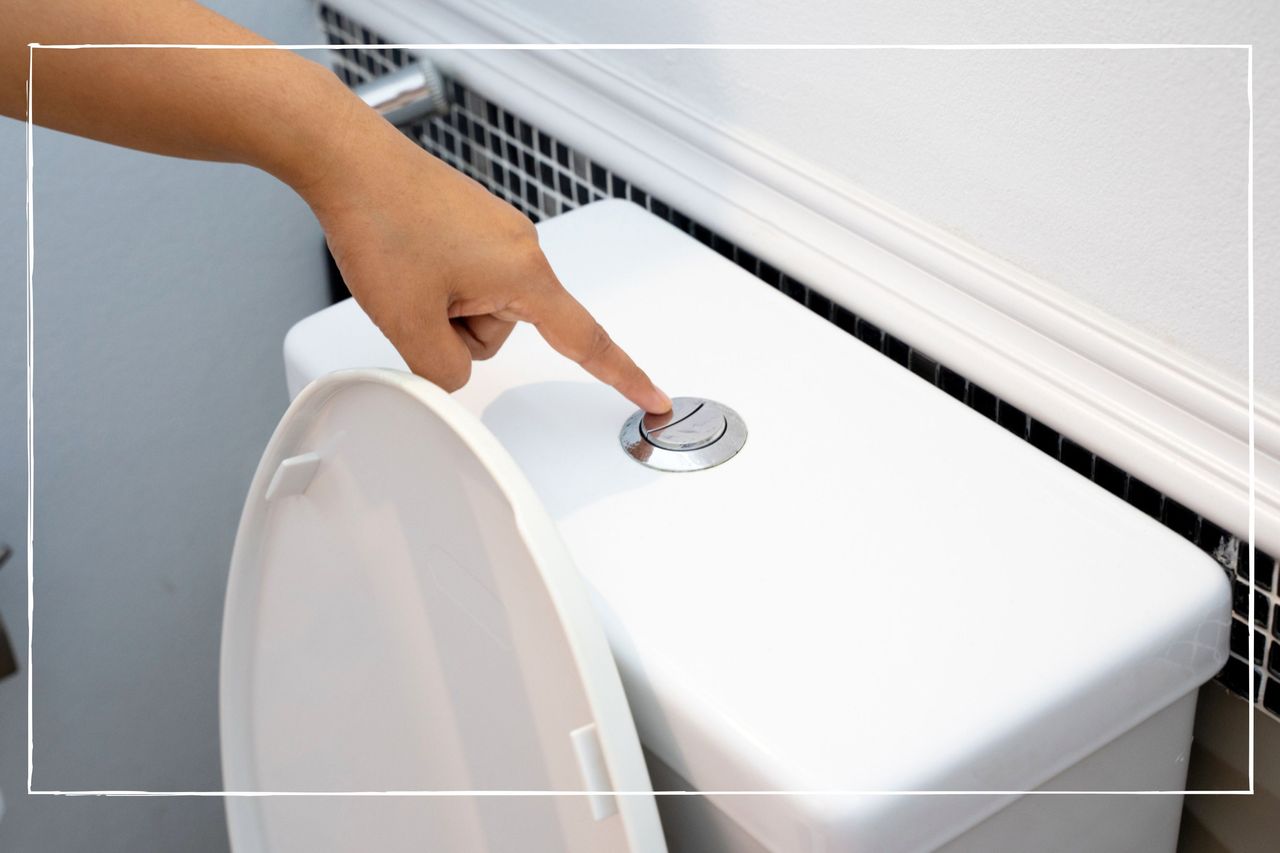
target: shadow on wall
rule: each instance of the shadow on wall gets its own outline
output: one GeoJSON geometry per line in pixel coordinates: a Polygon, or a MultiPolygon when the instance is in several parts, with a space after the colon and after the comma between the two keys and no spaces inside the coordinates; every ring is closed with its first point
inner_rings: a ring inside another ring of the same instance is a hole
{"type": "Polygon", "coordinates": [[[1257,710],[1251,710],[1248,704],[1213,681],[1201,689],[1187,784],[1188,790],[1248,790],[1249,718],[1253,717],[1255,741],[1255,782],[1253,795],[1188,795],[1185,799],[1178,853],[1273,853],[1280,835],[1280,722],[1257,710]]]}

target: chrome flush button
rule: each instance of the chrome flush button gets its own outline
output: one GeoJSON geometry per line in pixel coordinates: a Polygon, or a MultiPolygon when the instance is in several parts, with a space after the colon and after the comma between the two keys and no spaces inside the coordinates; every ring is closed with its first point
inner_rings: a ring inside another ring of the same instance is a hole
{"type": "Polygon", "coordinates": [[[724,414],[716,404],[693,398],[679,398],[673,401],[672,411],[661,415],[645,414],[640,423],[641,434],[648,442],[660,448],[675,451],[695,450],[714,443],[724,435],[727,424],[724,414]]]}
{"type": "Polygon", "coordinates": [[[744,422],[732,409],[710,400],[690,397],[673,398],[671,412],[659,416],[638,411],[627,420],[620,435],[620,442],[628,455],[649,467],[666,471],[693,471],[718,465],[735,455],[745,443],[747,433],[744,422]]]}

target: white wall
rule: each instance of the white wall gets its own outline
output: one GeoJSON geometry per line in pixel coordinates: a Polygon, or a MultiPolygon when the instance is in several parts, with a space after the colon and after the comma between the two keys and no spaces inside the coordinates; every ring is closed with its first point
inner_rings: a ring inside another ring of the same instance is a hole
{"type": "MultiPolygon", "coordinates": [[[[817,169],[955,233],[1235,378],[1246,377],[1246,190],[1247,142],[1246,63],[1243,51],[1160,51],[1128,52],[636,52],[602,53],[606,62],[698,111],[710,121],[726,123],[817,169]]],[[[1255,42],[1257,297],[1257,364],[1261,387],[1280,398],[1280,304],[1280,246],[1266,235],[1280,233],[1280,4],[1265,0],[1228,4],[1035,0],[971,0],[967,2],[809,0],[802,4],[741,0],[653,0],[640,6],[618,0],[497,0],[508,16],[569,41],[771,43],[1255,42]]]]}
{"type": "MultiPolygon", "coordinates": [[[[126,151],[49,132],[36,134],[36,306],[35,787],[61,789],[219,789],[216,662],[225,576],[239,508],[260,451],[287,401],[279,348],[288,325],[323,305],[326,289],[321,234],[308,210],[286,187],[245,167],[184,162],[126,151]]],[[[26,796],[26,671],[0,683],[0,783],[8,811],[0,822],[0,851],[26,852],[226,850],[222,803],[217,799],[61,799],[26,796]]],[[[0,119],[0,539],[18,550],[0,576],[0,615],[26,658],[25,538],[24,127],[0,119]]],[[[227,0],[210,4],[279,41],[315,41],[310,3],[227,0]]]]}

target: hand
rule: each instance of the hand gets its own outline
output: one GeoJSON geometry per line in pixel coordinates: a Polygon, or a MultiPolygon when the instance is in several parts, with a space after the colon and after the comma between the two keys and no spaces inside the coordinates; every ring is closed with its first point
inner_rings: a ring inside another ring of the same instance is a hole
{"type": "Polygon", "coordinates": [[[526,217],[467,177],[428,154],[378,117],[376,129],[358,118],[355,145],[340,144],[320,177],[298,188],[317,215],[339,269],[357,301],[404,358],[411,370],[452,392],[470,378],[472,362],[494,356],[518,321],[533,323],[547,343],[648,412],[669,412],[671,403],[583,307],[561,285],[539,247],[536,229],[526,217]]]}
{"type": "MultiPolygon", "coordinates": [[[[264,169],[292,186],[316,212],[339,267],[354,296],[415,372],[451,391],[468,381],[472,360],[493,356],[518,320],[533,323],[550,345],[651,413],[670,411],[670,402],[559,283],[538,246],[536,231],[522,215],[415,145],[365,105],[329,71],[287,50],[212,51],[143,49],[66,51],[40,56],[41,105],[36,115],[48,127],[166,155],[245,163],[264,169]]],[[[128,4],[97,4],[82,0],[27,0],[18,4],[0,38],[0,114],[21,118],[26,112],[24,86],[30,58],[26,43],[140,42],[267,45],[263,39],[189,0],[133,0],[128,4]]]]}

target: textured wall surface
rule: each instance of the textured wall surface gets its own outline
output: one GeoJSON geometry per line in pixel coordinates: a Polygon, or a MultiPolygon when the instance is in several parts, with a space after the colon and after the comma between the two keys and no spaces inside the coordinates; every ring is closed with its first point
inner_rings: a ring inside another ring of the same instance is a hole
{"type": "MultiPolygon", "coordinates": [[[[1246,208],[1248,119],[1245,51],[1171,50],[1128,52],[1090,50],[1015,52],[615,52],[598,54],[603,61],[717,122],[963,237],[1241,381],[1246,376],[1246,208]]],[[[489,0],[513,17],[570,41],[773,43],[988,43],[1253,42],[1255,49],[1258,376],[1270,396],[1280,392],[1280,246],[1265,237],[1280,231],[1280,6],[1267,0],[1208,6],[1189,1],[1128,4],[1003,0],[955,3],[814,0],[799,7],[748,0],[653,0],[642,11],[616,0],[489,0]]]]}
{"type": "MultiPolygon", "coordinates": [[[[47,132],[36,133],[36,502],[34,679],[35,787],[49,789],[220,789],[216,706],[219,632],[226,571],[240,505],[258,456],[287,401],[279,347],[286,328],[327,300],[320,230],[303,204],[283,185],[246,167],[167,160],[47,132]]],[[[227,847],[220,799],[61,799],[26,796],[26,670],[0,683],[0,784],[7,810],[0,824],[0,849],[11,853],[219,851],[227,847]]],[[[0,613],[26,658],[24,126],[0,118],[0,539],[18,550],[0,576],[0,613]]],[[[312,7],[304,0],[270,4],[226,0],[213,6],[281,41],[315,40],[312,7]]]]}

